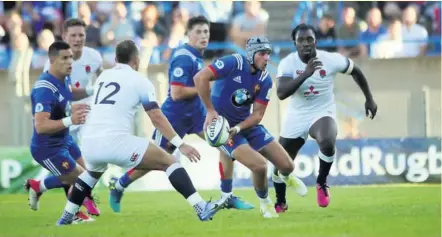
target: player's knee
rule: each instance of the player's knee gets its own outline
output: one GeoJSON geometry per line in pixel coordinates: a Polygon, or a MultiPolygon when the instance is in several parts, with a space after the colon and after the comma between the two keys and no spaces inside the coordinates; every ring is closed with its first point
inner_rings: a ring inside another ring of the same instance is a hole
{"type": "Polygon", "coordinates": [[[293,172],[294,168],[293,162],[291,160],[287,159],[285,160],[288,160],[280,165],[282,166],[278,168],[281,173],[284,174],[289,174],[293,172]]]}
{"type": "Polygon", "coordinates": [[[257,162],[251,167],[249,168],[251,169],[253,173],[260,174],[267,174],[267,163],[264,161],[260,161],[262,162],[257,162]]]}
{"type": "Polygon", "coordinates": [[[336,143],[334,138],[328,138],[318,141],[318,145],[320,149],[321,153],[322,153],[327,156],[331,156],[334,155],[335,151],[335,143],[336,143]]]}

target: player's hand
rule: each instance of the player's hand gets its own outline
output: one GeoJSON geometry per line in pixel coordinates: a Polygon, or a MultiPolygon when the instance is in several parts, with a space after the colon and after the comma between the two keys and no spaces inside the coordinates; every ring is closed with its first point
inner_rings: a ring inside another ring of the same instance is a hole
{"type": "Polygon", "coordinates": [[[366,116],[371,118],[372,119],[376,116],[377,110],[377,105],[374,101],[373,99],[367,99],[365,103],[366,116]]]}
{"type": "Polygon", "coordinates": [[[179,147],[179,151],[187,157],[192,162],[198,162],[200,159],[200,155],[198,151],[190,145],[184,144],[179,147]]]}
{"type": "Polygon", "coordinates": [[[234,128],[230,128],[229,133],[229,139],[226,141],[233,140],[233,137],[237,134],[237,130],[234,128]]]}
{"type": "Polygon", "coordinates": [[[314,57],[310,59],[304,71],[304,75],[308,77],[312,76],[316,70],[319,70],[323,65],[321,61],[319,61],[317,57],[314,57]]]}
{"type": "Polygon", "coordinates": [[[218,114],[215,110],[209,110],[211,111],[207,111],[206,119],[204,125],[204,132],[208,126],[216,119],[217,119],[219,115],[218,114]]]}
{"type": "Polygon", "coordinates": [[[71,119],[73,124],[76,125],[80,125],[85,123],[87,114],[88,114],[88,110],[83,108],[84,109],[77,109],[76,111],[72,112],[71,119]]]}

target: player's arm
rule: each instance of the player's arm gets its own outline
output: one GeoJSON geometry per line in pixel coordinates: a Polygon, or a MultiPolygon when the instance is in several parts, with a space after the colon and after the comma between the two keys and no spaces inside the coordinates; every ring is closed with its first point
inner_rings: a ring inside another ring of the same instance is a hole
{"type": "Polygon", "coordinates": [[[149,117],[154,127],[159,130],[162,135],[172,144],[178,148],[185,143],[182,140],[175,131],[167,119],[162,112],[157,102],[156,97],[155,89],[151,82],[146,79],[144,79],[141,84],[138,88],[138,92],[140,96],[140,99],[144,109],[149,117]]]}
{"type": "Polygon", "coordinates": [[[299,87],[311,76],[306,73],[305,72],[300,75],[296,77],[292,76],[295,75],[295,74],[293,70],[293,65],[290,65],[289,60],[282,60],[278,67],[277,77],[276,75],[277,81],[277,95],[280,100],[283,100],[289,97],[295,93],[299,88],[299,87]]]}
{"type": "Polygon", "coordinates": [[[242,130],[253,127],[259,124],[262,120],[264,116],[266,109],[271,97],[273,83],[271,77],[267,75],[265,80],[264,81],[262,86],[263,86],[257,95],[255,101],[253,105],[253,109],[252,114],[243,121],[237,125],[235,127],[237,131],[235,132],[237,133],[242,130]]]}
{"type": "Polygon", "coordinates": [[[171,96],[174,101],[179,100],[189,99],[198,96],[196,88],[187,85],[188,80],[194,80],[191,76],[192,68],[193,70],[193,65],[190,57],[183,55],[184,56],[179,56],[172,61],[170,66],[172,73],[170,80],[171,88],[171,96]]]}
{"type": "Polygon", "coordinates": [[[227,76],[236,68],[238,64],[242,62],[242,58],[239,56],[229,55],[231,56],[226,56],[222,58],[215,60],[215,62],[198,72],[193,78],[197,92],[206,108],[207,111],[214,111],[214,108],[210,98],[210,82],[227,76]]]}
{"type": "Polygon", "coordinates": [[[41,88],[34,89],[33,97],[34,119],[34,124],[37,134],[53,134],[58,132],[69,127],[72,123],[71,117],[66,118],[58,120],[51,120],[50,117],[51,112],[55,99],[53,92],[49,88],[41,88]]]}

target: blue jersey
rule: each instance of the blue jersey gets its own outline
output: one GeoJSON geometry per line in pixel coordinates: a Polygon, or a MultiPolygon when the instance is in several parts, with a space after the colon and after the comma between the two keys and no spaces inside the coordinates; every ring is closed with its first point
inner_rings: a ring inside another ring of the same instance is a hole
{"type": "Polygon", "coordinates": [[[270,99],[272,86],[272,79],[267,71],[259,71],[254,74],[251,73],[251,67],[244,56],[237,54],[233,54],[216,60],[209,67],[218,79],[215,82],[211,91],[211,99],[215,109],[218,113],[229,121],[230,126],[234,126],[243,121],[251,114],[251,106],[255,102],[267,105],[270,99]]]}
{"type": "Polygon", "coordinates": [[[199,96],[184,100],[174,101],[171,96],[171,85],[189,87],[195,87],[193,78],[203,67],[203,60],[199,51],[187,44],[186,44],[175,50],[175,51],[169,64],[168,74],[169,80],[169,87],[168,96],[161,108],[164,114],[170,119],[176,115],[180,115],[179,120],[183,117],[193,117],[194,114],[203,111],[204,107],[199,96]]]}
{"type": "MultiPolygon", "coordinates": [[[[72,98],[72,94],[69,85],[69,77],[64,81],[59,80],[45,71],[39,78],[35,84],[31,93],[32,113],[33,117],[37,113],[42,112],[46,112],[50,113],[50,120],[59,120],[71,115],[70,114],[70,102],[72,98]]],[[[34,124],[34,129],[31,144],[31,148],[47,148],[45,149],[58,148],[64,145],[69,141],[70,137],[68,127],[54,134],[37,134],[34,124]]]]}

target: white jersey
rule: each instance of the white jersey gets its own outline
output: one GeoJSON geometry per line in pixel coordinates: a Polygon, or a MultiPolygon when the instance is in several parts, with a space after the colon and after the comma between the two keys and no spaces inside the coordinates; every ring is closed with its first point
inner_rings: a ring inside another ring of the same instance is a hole
{"type": "MultiPolygon", "coordinates": [[[[72,67],[72,72],[70,76],[71,80],[71,86],[75,88],[84,88],[92,86],[92,82],[94,77],[99,69],[102,68],[103,62],[102,58],[99,52],[94,49],[87,47],[83,47],[82,53],[81,57],[73,62],[72,67]]],[[[79,103],[87,103],[91,102],[90,97],[82,100],[76,101],[72,104],[79,103]]],[[[43,71],[48,71],[50,64],[49,59],[46,63],[43,71]]]]}
{"type": "Polygon", "coordinates": [[[105,137],[111,134],[131,134],[131,129],[134,122],[134,115],[142,104],[146,110],[154,108],[157,104],[155,89],[153,85],[147,78],[143,76],[126,64],[116,64],[115,67],[103,71],[98,78],[94,86],[94,94],[92,98],[91,108],[82,131],[82,139],[89,137],[105,137]]]}
{"type": "MultiPolygon", "coordinates": [[[[297,91],[291,96],[287,113],[290,114],[309,114],[336,107],[333,90],[335,77],[337,73],[344,73],[349,74],[353,71],[354,64],[352,60],[345,57],[338,53],[332,53],[320,50],[317,50],[317,59],[322,62],[323,66],[320,70],[315,71],[313,75],[304,81],[297,91]]],[[[293,52],[281,60],[281,61],[278,67],[277,78],[284,77],[296,78],[304,72],[306,65],[301,60],[297,52],[293,52]]],[[[335,113],[335,111],[331,111],[330,112],[335,113]]]]}

